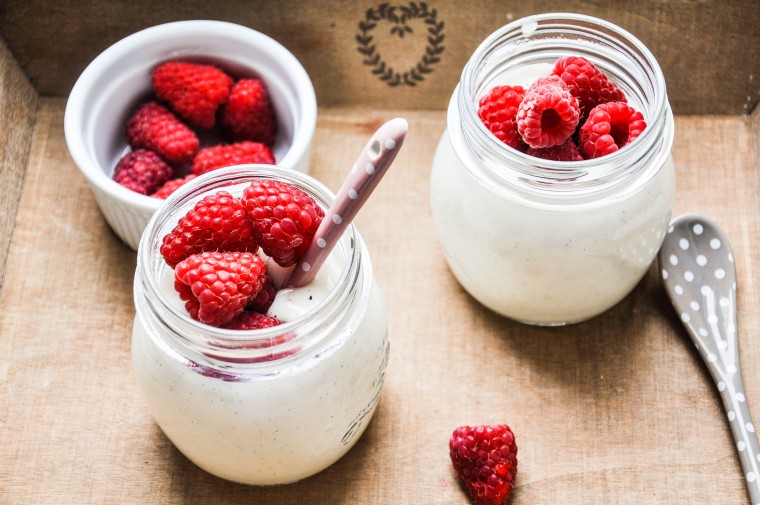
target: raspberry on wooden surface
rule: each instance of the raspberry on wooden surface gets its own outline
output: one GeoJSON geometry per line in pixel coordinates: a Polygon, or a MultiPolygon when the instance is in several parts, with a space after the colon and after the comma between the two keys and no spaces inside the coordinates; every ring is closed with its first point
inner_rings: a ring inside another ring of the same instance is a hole
{"type": "Polygon", "coordinates": [[[514,435],[508,425],[462,426],[454,430],[449,442],[450,456],[457,478],[467,491],[476,505],[503,505],[507,502],[514,487],[517,470],[517,448],[514,435]]]}

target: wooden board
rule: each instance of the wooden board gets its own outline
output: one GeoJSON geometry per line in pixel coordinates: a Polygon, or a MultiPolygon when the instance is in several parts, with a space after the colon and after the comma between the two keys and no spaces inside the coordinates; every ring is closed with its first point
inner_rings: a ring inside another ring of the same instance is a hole
{"type": "Polygon", "coordinates": [[[755,0],[713,1],[612,0],[603,2],[582,0],[526,0],[522,1],[480,0],[465,3],[454,0],[410,1],[356,0],[300,1],[229,0],[220,2],[175,2],[148,0],[118,1],[114,0],[53,2],[42,0],[4,0],[0,8],[0,32],[39,92],[44,95],[66,96],[80,73],[93,58],[111,44],[140,29],[165,22],[189,19],[215,19],[233,22],[259,30],[281,42],[295,54],[312,77],[320,106],[350,106],[410,109],[444,109],[466,63],[475,48],[495,29],[524,16],[546,12],[579,12],[609,20],[636,35],[652,50],[662,67],[668,83],[670,99],[676,113],[742,114],[751,112],[760,99],[760,11],[755,0]],[[378,78],[381,61],[401,74],[419,64],[429,46],[441,60],[425,66],[429,72],[420,74],[424,81],[411,80],[415,87],[403,83],[392,88],[378,78]],[[359,49],[375,46],[379,61],[367,65],[359,49]],[[413,30],[402,38],[390,30],[404,25],[413,30]],[[376,19],[375,27],[362,30],[360,23],[376,19]],[[372,43],[362,43],[357,37],[373,36],[372,43]],[[411,13],[402,23],[402,7],[411,13]],[[418,7],[413,14],[409,7],[413,4],[418,7]],[[391,10],[400,23],[392,21],[391,10]],[[434,36],[426,31],[433,26],[434,36]]]}
{"type": "Polygon", "coordinates": [[[3,272],[27,161],[37,109],[37,94],[25,76],[1,39],[0,40],[0,189],[0,252],[0,286],[2,286],[3,272]]]}
{"type": "MultiPolygon", "coordinates": [[[[101,217],[87,185],[67,153],[62,129],[64,99],[42,98],[0,297],[0,504],[268,503],[464,504],[469,502],[452,477],[447,448],[449,434],[459,424],[506,422],[515,430],[519,447],[519,473],[512,505],[575,503],[690,505],[694,503],[750,504],[721,402],[700,359],[670,307],[654,267],[632,294],[612,310],[588,322],[563,328],[535,328],[515,323],[488,312],[461,290],[448,270],[435,237],[428,202],[428,180],[433,151],[444,126],[444,112],[321,108],[312,156],[313,174],[335,190],[369,135],[383,121],[398,114],[409,118],[411,132],[399,157],[358,219],[388,306],[392,347],[386,382],[376,416],[357,446],[330,469],[297,484],[264,488],[231,484],[201,471],[176,451],[155,425],[138,390],[130,362],[134,254],[113,235],[101,217]]],[[[747,393],[756,420],[760,420],[760,347],[753,344],[760,331],[760,253],[757,247],[760,188],[751,120],[741,116],[677,117],[673,155],[679,172],[675,213],[700,212],[724,225],[736,251],[739,285],[739,331],[747,393]]]]}

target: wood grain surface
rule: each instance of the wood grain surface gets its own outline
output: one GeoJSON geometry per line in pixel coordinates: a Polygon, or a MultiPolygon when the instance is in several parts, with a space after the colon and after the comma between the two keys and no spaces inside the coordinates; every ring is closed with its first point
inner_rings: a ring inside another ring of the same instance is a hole
{"type": "MultiPolygon", "coordinates": [[[[748,504],[743,478],[720,400],[700,359],[672,311],[653,267],[634,292],[612,310],[588,322],[563,328],[533,328],[494,315],[463,292],[449,271],[437,243],[428,206],[428,180],[433,151],[444,126],[444,112],[321,108],[312,155],[313,174],[335,191],[370,134],[385,120],[398,115],[408,118],[411,130],[400,155],[356,222],[368,246],[390,315],[391,356],[384,391],[370,428],[346,457],[316,476],[292,485],[260,488],[227,483],[198,469],[178,452],[155,425],[140,394],[131,368],[132,284],[135,256],[106,226],[86,183],[67,153],[63,132],[64,99],[42,98],[0,294],[0,504],[291,504],[295,503],[464,504],[469,502],[452,475],[446,447],[451,430],[462,424],[506,422],[515,430],[519,448],[519,472],[512,504],[748,504]]],[[[753,344],[760,331],[760,253],[756,247],[760,193],[753,123],[748,116],[677,116],[674,155],[679,177],[675,213],[704,212],[725,227],[733,245],[738,266],[739,334],[748,399],[756,420],[760,420],[760,346],[753,344]]]]}
{"type": "Polygon", "coordinates": [[[37,94],[0,37],[0,285],[1,287],[5,262],[26,166],[37,109],[37,94]]]}
{"type": "Polygon", "coordinates": [[[699,1],[695,0],[519,0],[428,1],[342,0],[305,1],[227,0],[221,2],[133,0],[70,0],[62,3],[42,0],[3,0],[0,4],[0,32],[38,91],[44,95],[66,96],[84,67],[109,45],[138,30],[161,23],[191,19],[214,19],[234,22],[260,31],[283,43],[301,61],[313,79],[320,106],[364,106],[377,108],[444,109],[468,58],[483,39],[498,28],[524,16],[547,12],[577,12],[607,19],[634,34],[650,48],[662,66],[669,88],[671,104],[677,114],[738,114],[751,112],[760,99],[760,10],[756,0],[699,1]],[[390,87],[372,72],[380,67],[365,64],[357,36],[361,36],[360,22],[368,20],[369,9],[379,18],[375,27],[366,31],[382,60],[401,73],[419,64],[429,44],[427,27],[442,25],[434,38],[443,37],[435,47],[443,47],[439,61],[430,65],[424,81],[390,87]],[[388,15],[378,15],[379,7],[385,3],[400,18],[400,8],[413,4],[428,6],[428,17],[419,12],[403,23],[394,23],[388,15]],[[402,38],[390,30],[401,25],[413,29],[402,38]],[[435,20],[435,25],[426,25],[426,18],[435,20]]]}

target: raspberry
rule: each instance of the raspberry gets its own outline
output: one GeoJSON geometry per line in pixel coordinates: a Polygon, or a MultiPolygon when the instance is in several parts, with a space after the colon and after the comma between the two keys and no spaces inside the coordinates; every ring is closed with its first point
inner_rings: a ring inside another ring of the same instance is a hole
{"type": "Polygon", "coordinates": [[[266,268],[263,260],[255,254],[247,252],[206,252],[191,256],[176,265],[174,286],[191,317],[203,323],[218,327],[227,323],[243,311],[245,306],[259,291],[263,282],[266,268]]]}
{"type": "Polygon", "coordinates": [[[517,448],[513,431],[506,425],[494,425],[492,426],[463,426],[456,429],[453,433],[449,443],[450,455],[457,477],[477,505],[501,505],[506,503],[514,486],[517,469],[517,448]]]}
{"type": "Polygon", "coordinates": [[[232,144],[215,146],[201,149],[195,157],[191,169],[192,174],[200,175],[216,169],[235,165],[251,163],[262,164],[275,164],[274,156],[266,145],[256,142],[245,141],[232,144]]]}
{"type": "MultiPolygon", "coordinates": [[[[247,331],[268,328],[280,325],[282,322],[276,318],[272,317],[256,312],[245,310],[225,325],[224,328],[228,329],[241,330],[247,331]]],[[[243,348],[252,349],[260,349],[274,347],[285,343],[296,337],[296,333],[289,332],[284,334],[275,336],[267,340],[263,339],[246,344],[243,348]]],[[[267,362],[281,359],[299,352],[299,348],[289,348],[276,353],[272,353],[261,356],[246,358],[236,358],[234,359],[226,358],[227,360],[245,363],[252,363],[267,362]]]]}
{"type": "MultiPolygon", "coordinates": [[[[253,311],[245,310],[226,324],[223,327],[227,329],[246,330],[251,330],[267,328],[279,325],[281,321],[275,318],[253,311]]],[[[270,345],[275,345],[280,342],[274,342],[270,345]]]]}
{"type": "Polygon", "coordinates": [[[254,311],[262,313],[266,313],[272,304],[276,295],[276,291],[269,276],[267,276],[261,289],[256,297],[252,301],[249,308],[254,311]]]}
{"type": "Polygon", "coordinates": [[[518,132],[516,118],[518,108],[525,94],[525,89],[520,86],[496,86],[485,96],[480,99],[479,104],[478,115],[488,129],[504,143],[513,148],[524,152],[527,147],[518,132]]]}
{"type": "Polygon", "coordinates": [[[165,199],[176,190],[183,185],[196,177],[194,174],[190,174],[182,178],[172,179],[163,184],[160,188],[150,195],[156,198],[165,199]]]}
{"type": "Polygon", "coordinates": [[[549,76],[537,80],[526,92],[517,112],[517,127],[522,139],[532,148],[543,148],[561,144],[572,135],[579,121],[579,113],[578,102],[570,93],[565,83],[557,76],[549,76]]]}
{"type": "Polygon", "coordinates": [[[246,211],[242,201],[223,190],[202,199],[182,218],[171,232],[164,236],[160,251],[168,265],[173,267],[191,255],[211,251],[227,251],[256,252],[259,246],[253,238],[251,225],[246,216],[246,211]]]}
{"type": "Polygon", "coordinates": [[[216,112],[219,106],[227,101],[233,81],[228,75],[214,66],[183,62],[167,62],[156,68],[153,75],[152,82],[158,98],[167,102],[175,112],[193,125],[207,129],[214,127],[216,112]]]}
{"type": "Polygon", "coordinates": [[[286,183],[273,180],[259,180],[254,182],[243,192],[243,200],[248,217],[252,224],[254,237],[267,255],[273,258],[275,262],[282,266],[294,265],[308,247],[324,216],[324,211],[313,199],[302,191],[286,183]]]}
{"type": "Polygon", "coordinates": [[[267,92],[262,81],[255,79],[242,79],[233,85],[228,101],[221,109],[220,118],[220,123],[223,130],[230,139],[237,141],[246,140],[260,142],[270,146],[274,144],[277,128],[274,112],[267,92]]]}
{"type": "Polygon", "coordinates": [[[599,104],[616,101],[626,102],[625,96],[615,83],[609,80],[606,75],[602,72],[592,63],[585,58],[578,56],[572,56],[558,59],[553,70],[553,74],[558,76],[564,81],[572,95],[578,99],[580,109],[581,125],[591,110],[599,104]]]}
{"type": "Polygon", "coordinates": [[[610,102],[599,105],[592,110],[588,118],[581,128],[579,134],[579,144],[583,155],[587,158],[595,158],[612,153],[631,142],[642,133],[647,126],[642,114],[623,102],[610,102]]]}
{"type": "Polygon", "coordinates": [[[180,166],[191,161],[199,146],[199,141],[194,132],[183,123],[166,108],[155,102],[148,102],[137,109],[128,121],[126,129],[127,139],[133,150],[144,148],[154,151],[171,165],[180,166]]]}
{"type": "Polygon", "coordinates": [[[581,161],[584,159],[572,139],[568,138],[563,144],[545,148],[529,148],[525,154],[544,159],[558,161],[581,161]]]}
{"type": "Polygon", "coordinates": [[[158,155],[151,151],[143,149],[138,149],[123,156],[118,163],[114,170],[113,179],[124,187],[141,194],[151,194],[173,176],[173,169],[162,160],[158,155]]]}

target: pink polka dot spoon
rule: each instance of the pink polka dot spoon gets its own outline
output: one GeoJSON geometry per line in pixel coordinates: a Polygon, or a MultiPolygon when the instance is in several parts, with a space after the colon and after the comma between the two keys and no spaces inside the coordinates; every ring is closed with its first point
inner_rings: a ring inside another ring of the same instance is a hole
{"type": "Polygon", "coordinates": [[[718,226],[702,216],[682,216],[672,222],[658,256],[663,281],[674,307],[707,366],[722,398],[743,470],[752,504],[760,505],[760,447],[746,399],[739,358],[736,310],[736,277],[734,259],[728,239],[718,226]]]}
{"type": "Polygon", "coordinates": [[[373,191],[395,158],[406,136],[408,129],[407,120],[400,118],[395,118],[382,125],[374,134],[358,157],[332,204],[327,211],[310,245],[301,258],[284,285],[292,287],[299,287],[310,283],[347,227],[373,191]]]}

